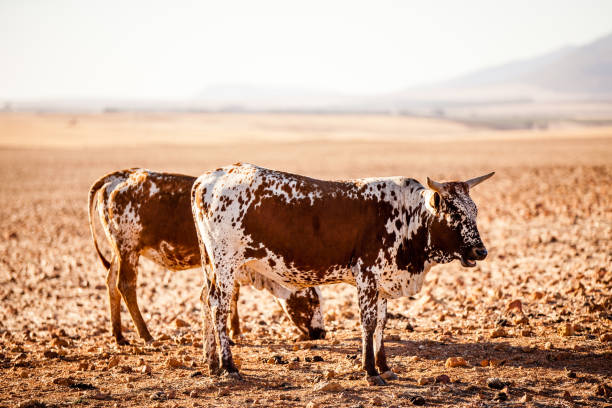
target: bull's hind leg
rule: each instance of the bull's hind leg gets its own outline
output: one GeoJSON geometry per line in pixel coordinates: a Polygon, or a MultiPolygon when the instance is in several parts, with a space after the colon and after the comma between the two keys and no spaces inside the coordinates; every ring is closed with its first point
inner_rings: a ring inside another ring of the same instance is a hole
{"type": "Polygon", "coordinates": [[[203,343],[205,360],[208,366],[210,375],[216,375],[219,370],[219,357],[217,353],[214,327],[212,317],[211,309],[209,303],[209,289],[212,285],[205,275],[205,281],[200,298],[202,303],[202,311],[203,327],[202,331],[203,335],[203,343]]]}
{"type": "Polygon", "coordinates": [[[221,370],[231,376],[237,379],[241,378],[235,365],[232,356],[229,337],[227,331],[227,320],[230,308],[230,304],[234,289],[234,278],[233,271],[224,267],[216,267],[213,281],[209,293],[209,300],[214,326],[216,339],[219,346],[219,359],[221,363],[221,370]]]}
{"type": "Polygon", "coordinates": [[[138,253],[131,253],[126,255],[122,254],[119,264],[118,279],[117,287],[123,298],[126,304],[139,335],[145,342],[150,343],[154,340],[149,331],[139,309],[136,292],[137,280],[138,253]]]}
{"type": "Polygon", "coordinates": [[[112,334],[118,345],[127,345],[130,343],[123,337],[121,325],[121,296],[117,288],[118,263],[117,258],[114,255],[107,273],[106,282],[109,300],[109,308],[111,320],[112,334]]]}
{"type": "Polygon", "coordinates": [[[240,285],[239,283],[235,282],[234,289],[231,301],[230,326],[230,336],[235,342],[241,334],[240,322],[237,303],[239,299],[240,285]]]}

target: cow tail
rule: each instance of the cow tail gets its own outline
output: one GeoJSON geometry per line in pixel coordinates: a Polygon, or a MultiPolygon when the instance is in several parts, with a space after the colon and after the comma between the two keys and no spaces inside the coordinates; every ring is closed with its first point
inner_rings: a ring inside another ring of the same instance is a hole
{"type": "Polygon", "coordinates": [[[107,183],[107,177],[109,176],[105,176],[95,182],[90,189],[88,199],[88,206],[89,222],[90,230],[95,248],[100,259],[104,267],[107,269],[110,267],[110,262],[105,258],[100,249],[97,241],[94,226],[94,220],[93,216],[94,208],[96,205],[95,199],[100,189],[103,185],[107,183]]]}

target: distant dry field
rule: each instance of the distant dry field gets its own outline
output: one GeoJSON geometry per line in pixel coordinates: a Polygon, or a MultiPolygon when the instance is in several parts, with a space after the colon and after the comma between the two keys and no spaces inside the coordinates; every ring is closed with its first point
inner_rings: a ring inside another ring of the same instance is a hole
{"type": "Polygon", "coordinates": [[[280,406],[299,407],[412,406],[418,396],[431,407],[461,407],[465,406],[604,407],[612,405],[612,127],[570,127],[538,131],[495,131],[435,120],[380,116],[153,114],[58,115],[9,113],[0,115],[0,406],[45,406],[188,407],[280,406]],[[326,340],[302,342],[269,293],[244,288],[240,306],[244,336],[232,350],[241,361],[244,383],[207,376],[201,359],[200,270],[170,273],[145,260],[140,262],[139,301],[150,330],[159,340],[149,347],[140,342],[125,307],[122,319],[132,346],[115,347],[110,332],[104,270],[94,253],[88,229],[86,205],[88,188],[103,173],[132,166],[194,174],[239,161],[326,179],[397,175],[445,180],[473,177],[495,169],[496,175],[471,193],[479,208],[479,229],[491,255],[475,269],[464,269],[457,262],[432,269],[420,294],[390,302],[386,339],[390,360],[400,379],[383,388],[369,388],[359,367],[360,330],[355,289],[345,284],[324,287],[326,340]],[[464,357],[468,367],[445,367],[449,357],[464,357]],[[337,391],[315,391],[322,381],[337,383],[337,391]],[[300,360],[293,365],[267,363],[277,355],[287,361],[300,360]],[[173,357],[183,365],[172,369],[166,362],[173,357]],[[186,321],[190,327],[176,327],[176,318],[186,321]],[[145,364],[152,368],[151,374],[140,373],[145,364]],[[323,362],[307,361],[318,355],[323,362]]]}

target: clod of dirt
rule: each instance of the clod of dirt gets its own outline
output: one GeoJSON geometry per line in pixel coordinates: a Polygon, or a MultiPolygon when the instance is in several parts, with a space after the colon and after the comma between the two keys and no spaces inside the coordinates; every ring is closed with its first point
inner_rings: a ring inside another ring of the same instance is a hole
{"type": "Polygon", "coordinates": [[[436,377],[434,382],[437,384],[447,384],[451,382],[450,377],[444,374],[443,374],[436,377]]]}
{"type": "Polygon", "coordinates": [[[573,324],[567,323],[563,323],[557,327],[557,331],[560,336],[566,337],[571,336],[575,334],[575,327],[573,324]]]}
{"type": "Polygon", "coordinates": [[[178,368],[183,367],[183,363],[177,359],[173,357],[171,357],[166,360],[166,366],[169,368],[178,368]]]}
{"type": "Polygon", "coordinates": [[[186,321],[179,318],[177,318],[174,320],[174,324],[176,328],[179,328],[190,327],[190,324],[186,322],[186,321]]]}
{"type": "Polygon", "coordinates": [[[451,357],[447,359],[445,363],[445,367],[449,368],[460,367],[468,367],[469,365],[466,360],[462,357],[451,357]]]}
{"type": "Polygon", "coordinates": [[[500,390],[504,388],[507,385],[509,385],[498,378],[494,377],[492,378],[488,378],[487,381],[487,385],[488,387],[493,389],[500,390]]]}
{"type": "Polygon", "coordinates": [[[507,334],[504,328],[503,327],[499,327],[495,329],[490,333],[490,338],[492,339],[501,337],[505,337],[507,334]]]}
{"type": "Polygon", "coordinates": [[[339,383],[332,381],[329,382],[325,381],[324,382],[320,382],[315,385],[314,387],[314,391],[334,392],[338,392],[343,390],[343,388],[339,383]]]}

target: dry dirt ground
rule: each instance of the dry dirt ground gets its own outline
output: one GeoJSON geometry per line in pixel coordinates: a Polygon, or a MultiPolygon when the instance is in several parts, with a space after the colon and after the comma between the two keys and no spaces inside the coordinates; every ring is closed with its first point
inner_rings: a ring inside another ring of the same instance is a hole
{"type": "Polygon", "coordinates": [[[612,407],[612,128],[565,128],[526,132],[497,132],[444,122],[395,117],[212,115],[60,115],[2,114],[0,126],[0,406],[228,407],[239,406],[351,407],[404,406],[460,407],[465,406],[612,407]],[[141,260],[138,297],[150,329],[158,340],[152,346],[140,343],[125,307],[122,318],[131,346],[116,347],[110,336],[104,270],[94,254],[87,223],[86,201],[89,185],[106,171],[135,166],[193,174],[240,160],[324,179],[405,174],[423,181],[427,175],[442,180],[473,177],[495,169],[495,177],[475,189],[472,195],[479,208],[479,228],[491,255],[474,269],[463,269],[457,262],[432,269],[421,292],[411,299],[391,300],[386,339],[390,360],[400,379],[386,387],[368,388],[359,365],[360,330],[355,289],[344,284],[324,287],[326,340],[302,341],[269,294],[243,288],[240,306],[244,336],[233,349],[240,361],[244,382],[208,377],[201,359],[201,328],[199,294],[202,282],[200,270],[171,273],[141,260]],[[465,366],[451,367],[448,358],[463,357],[465,366]]]}

